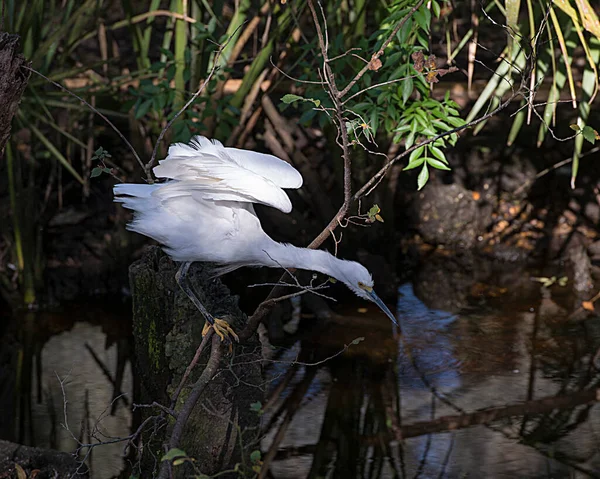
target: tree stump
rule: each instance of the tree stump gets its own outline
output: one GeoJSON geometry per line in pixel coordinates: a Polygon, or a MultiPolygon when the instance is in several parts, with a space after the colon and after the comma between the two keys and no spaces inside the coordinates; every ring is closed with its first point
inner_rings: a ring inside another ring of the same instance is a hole
{"type": "MultiPolygon", "coordinates": [[[[174,281],[178,266],[157,247],[153,247],[137,262],[130,267],[130,281],[133,298],[133,325],[136,363],[135,372],[141,384],[141,398],[135,401],[149,404],[155,401],[169,407],[172,394],[201,342],[204,319],[174,281]]],[[[251,461],[247,458],[253,450],[258,448],[257,436],[260,419],[258,413],[251,409],[251,404],[263,399],[260,347],[257,338],[243,345],[234,345],[230,354],[223,359],[220,370],[208,386],[187,423],[179,448],[195,459],[196,466],[203,474],[212,474],[234,468],[236,463],[251,461]]],[[[210,279],[211,269],[197,262],[189,269],[188,278],[199,299],[214,316],[227,318],[234,330],[240,331],[247,319],[237,306],[237,301],[219,279],[210,279]]],[[[160,458],[164,453],[162,445],[170,428],[162,428],[150,444],[145,441],[145,450],[150,449],[149,454],[142,461],[142,477],[149,477],[156,472],[160,458]]],[[[188,381],[188,387],[182,391],[176,409],[181,407],[206,364],[210,350],[210,344],[188,381]]],[[[144,418],[156,414],[156,410],[144,409],[144,418]]]]}
{"type": "Polygon", "coordinates": [[[37,474],[40,478],[47,477],[73,478],[84,479],[88,478],[88,470],[86,466],[79,463],[75,457],[71,454],[56,451],[25,446],[6,441],[0,440],[0,477],[23,477],[18,471],[19,466],[28,477],[34,477],[37,475],[32,471],[37,470],[37,474]]]}
{"type": "Polygon", "coordinates": [[[22,67],[29,65],[23,56],[17,53],[19,48],[19,36],[0,32],[0,105],[3,105],[0,109],[0,158],[2,156],[5,146],[10,136],[12,119],[17,109],[31,73],[22,67]]]}

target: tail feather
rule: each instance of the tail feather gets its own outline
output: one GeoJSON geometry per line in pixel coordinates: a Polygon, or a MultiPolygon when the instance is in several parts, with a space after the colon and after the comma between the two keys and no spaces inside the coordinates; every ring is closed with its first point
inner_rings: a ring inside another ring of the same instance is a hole
{"type": "Polygon", "coordinates": [[[121,184],[114,185],[113,191],[115,196],[128,196],[140,198],[145,198],[150,197],[153,191],[154,191],[161,186],[157,184],[154,185],[125,183],[121,184]]]}

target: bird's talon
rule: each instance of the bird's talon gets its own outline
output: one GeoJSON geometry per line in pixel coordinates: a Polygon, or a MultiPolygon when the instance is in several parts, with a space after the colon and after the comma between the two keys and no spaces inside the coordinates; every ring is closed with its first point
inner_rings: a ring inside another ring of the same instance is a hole
{"type": "Polygon", "coordinates": [[[214,321],[214,325],[211,325],[207,320],[203,328],[202,335],[203,337],[207,334],[209,329],[212,327],[221,340],[221,341],[230,342],[230,337],[234,339],[237,342],[239,342],[239,337],[235,332],[230,326],[227,321],[215,318],[214,321]]]}

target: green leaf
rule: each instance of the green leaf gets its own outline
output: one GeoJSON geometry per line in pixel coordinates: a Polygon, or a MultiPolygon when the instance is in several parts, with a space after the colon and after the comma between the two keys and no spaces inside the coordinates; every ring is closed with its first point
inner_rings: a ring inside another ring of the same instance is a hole
{"type": "Polygon", "coordinates": [[[409,164],[405,167],[404,167],[402,171],[405,171],[410,170],[416,168],[420,166],[424,163],[425,159],[425,157],[422,157],[409,164]]]}
{"type": "Polygon", "coordinates": [[[409,164],[411,164],[421,157],[422,153],[424,152],[425,146],[422,146],[417,148],[410,154],[409,159],[409,164]]]}
{"type": "Polygon", "coordinates": [[[353,345],[357,345],[363,341],[364,341],[365,338],[363,337],[359,337],[357,338],[356,338],[349,344],[353,345]]]}
{"type": "Polygon", "coordinates": [[[282,102],[286,104],[291,104],[297,101],[302,101],[306,100],[302,97],[297,95],[291,94],[285,94],[281,99],[282,102]]]}
{"type": "Polygon", "coordinates": [[[165,68],[166,64],[163,62],[157,61],[159,62],[155,62],[150,66],[150,70],[153,72],[157,72],[164,68],[165,68]]]}
{"type": "Polygon", "coordinates": [[[413,81],[411,77],[407,78],[403,81],[402,90],[402,99],[404,104],[406,103],[412,93],[413,89],[413,81]]]}
{"type": "Polygon", "coordinates": [[[429,150],[432,155],[441,161],[445,163],[447,163],[447,161],[445,155],[442,150],[433,145],[429,145],[429,150]]]}
{"type": "Polygon", "coordinates": [[[374,204],[370,209],[368,213],[367,213],[369,217],[373,217],[381,211],[379,206],[376,204],[374,204]]]}
{"type": "Polygon", "coordinates": [[[90,176],[92,178],[94,178],[101,175],[103,172],[103,168],[99,167],[96,167],[92,169],[90,176]]]}
{"type": "Polygon", "coordinates": [[[592,144],[594,144],[596,139],[596,135],[594,129],[591,127],[586,125],[582,130],[582,133],[585,139],[592,144]]]}
{"type": "Polygon", "coordinates": [[[424,163],[421,171],[418,176],[418,180],[417,182],[418,186],[418,190],[420,190],[424,187],[427,182],[429,178],[429,173],[427,165],[427,163],[424,163]]]}
{"type": "Polygon", "coordinates": [[[255,402],[250,404],[250,410],[257,413],[262,413],[262,403],[259,401],[255,402]]]}
{"type": "Polygon", "coordinates": [[[430,158],[426,158],[426,162],[431,166],[437,169],[450,171],[451,169],[443,162],[436,159],[430,158]]]}
{"type": "Polygon", "coordinates": [[[167,453],[162,456],[161,461],[170,461],[177,458],[183,457],[187,457],[187,454],[183,450],[176,448],[171,448],[167,453]]]}
{"type": "Polygon", "coordinates": [[[579,132],[580,130],[580,129],[579,125],[575,124],[570,124],[569,127],[574,131],[579,132]]]}
{"type": "Polygon", "coordinates": [[[448,117],[447,116],[446,121],[454,127],[461,127],[465,125],[467,123],[462,118],[458,117],[448,117]]]}
{"type": "Polygon", "coordinates": [[[174,53],[167,49],[160,47],[159,48],[160,52],[169,58],[169,59],[174,60],[174,53]]]}
{"type": "Polygon", "coordinates": [[[135,119],[139,119],[143,117],[148,111],[152,105],[153,101],[154,100],[150,99],[143,102],[136,111],[135,114],[135,119]]]}
{"type": "Polygon", "coordinates": [[[307,109],[301,116],[298,121],[299,124],[305,125],[309,123],[315,115],[316,115],[317,111],[313,109],[307,109]]]}
{"type": "Polygon", "coordinates": [[[256,463],[261,460],[262,455],[260,450],[254,450],[250,455],[250,460],[254,463],[256,463]]]}

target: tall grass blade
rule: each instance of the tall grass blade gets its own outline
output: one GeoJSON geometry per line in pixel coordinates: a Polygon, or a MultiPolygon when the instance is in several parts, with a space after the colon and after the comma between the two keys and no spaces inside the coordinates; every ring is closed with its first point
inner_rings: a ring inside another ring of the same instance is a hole
{"type": "Polygon", "coordinates": [[[33,124],[29,124],[28,127],[32,132],[44,145],[48,150],[59,162],[80,184],[84,185],[84,180],[63,155],[58,150],[52,142],[33,124]]]}
{"type": "MultiPolygon", "coordinates": [[[[591,106],[590,99],[595,95],[596,89],[597,75],[594,69],[586,69],[583,74],[582,81],[583,98],[579,105],[579,116],[577,123],[582,129],[587,123],[591,106]]],[[[573,158],[571,180],[571,188],[575,189],[575,183],[578,172],[579,162],[584,140],[583,134],[580,133],[575,139],[575,144],[573,158]]],[[[594,37],[590,38],[590,51],[593,61],[597,63],[600,59],[600,40],[594,37]]]]}
{"type": "Polygon", "coordinates": [[[566,42],[559,22],[554,9],[550,6],[550,15],[557,38],[562,54],[570,90],[573,108],[577,107],[575,88],[573,74],[571,68],[571,58],[568,53],[566,42]]]}

